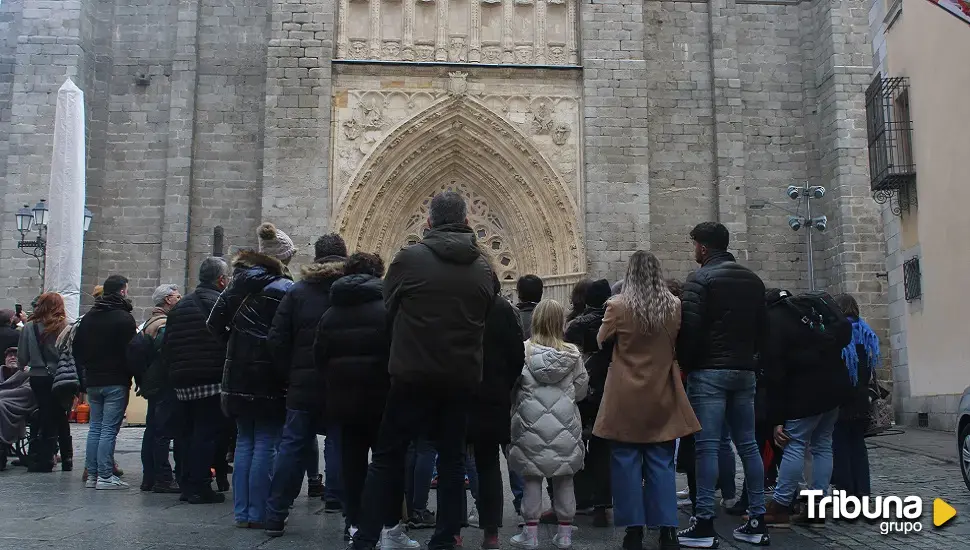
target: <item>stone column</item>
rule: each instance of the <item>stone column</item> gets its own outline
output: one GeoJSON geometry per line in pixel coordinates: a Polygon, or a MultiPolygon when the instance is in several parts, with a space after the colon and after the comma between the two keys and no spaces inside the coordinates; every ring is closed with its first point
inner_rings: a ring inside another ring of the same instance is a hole
{"type": "Polygon", "coordinates": [[[536,0],[534,8],[535,9],[534,18],[535,23],[534,38],[534,62],[539,65],[545,64],[547,51],[546,38],[546,0],[536,0]]]}
{"type": "MultiPolygon", "coordinates": [[[[339,0],[337,34],[337,59],[347,58],[348,38],[347,32],[349,7],[349,0],[339,0]]],[[[413,0],[409,0],[411,3],[413,11],[413,0]]]]}
{"type": "Polygon", "coordinates": [[[195,118],[195,91],[197,84],[197,39],[199,0],[179,0],[176,35],[176,52],[173,61],[169,102],[169,117],[168,156],[166,163],[165,201],[161,240],[160,279],[178,284],[184,289],[192,277],[188,272],[189,250],[189,221],[195,118]]]}
{"type": "Polygon", "coordinates": [[[414,61],[414,35],[415,13],[415,0],[404,0],[403,7],[404,15],[402,49],[402,59],[405,61],[414,61]]]}
{"type": "Polygon", "coordinates": [[[474,63],[481,61],[481,4],[481,0],[470,0],[470,19],[468,61],[474,63]]]}
{"type": "Polygon", "coordinates": [[[567,36],[566,43],[567,59],[570,64],[579,64],[576,33],[577,29],[577,15],[576,0],[566,0],[567,8],[567,36]]]}
{"type": "Polygon", "coordinates": [[[514,0],[502,0],[503,18],[503,27],[502,40],[503,54],[502,61],[505,63],[514,63],[514,42],[513,33],[514,11],[514,0]]]}
{"type": "Polygon", "coordinates": [[[449,47],[448,38],[449,0],[437,0],[437,17],[435,53],[435,61],[448,61],[448,51],[449,47]]]}
{"type": "Polygon", "coordinates": [[[381,59],[381,0],[369,0],[370,24],[370,55],[372,59],[381,59]]]}

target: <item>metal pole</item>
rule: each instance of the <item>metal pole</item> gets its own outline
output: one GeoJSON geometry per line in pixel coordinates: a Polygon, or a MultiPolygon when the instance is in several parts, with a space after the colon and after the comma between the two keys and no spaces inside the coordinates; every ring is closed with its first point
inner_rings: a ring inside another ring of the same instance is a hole
{"type": "Polygon", "coordinates": [[[804,189],[806,198],[807,214],[806,220],[807,240],[807,255],[810,290],[814,291],[816,287],[814,267],[813,249],[812,232],[813,228],[811,203],[812,201],[811,193],[808,183],[804,189]]]}

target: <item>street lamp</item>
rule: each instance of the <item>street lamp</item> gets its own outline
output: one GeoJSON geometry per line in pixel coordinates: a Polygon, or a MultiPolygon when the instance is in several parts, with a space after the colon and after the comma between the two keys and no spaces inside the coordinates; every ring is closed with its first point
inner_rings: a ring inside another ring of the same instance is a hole
{"type": "MultiPolygon", "coordinates": [[[[49,210],[46,200],[42,199],[31,209],[27,203],[16,214],[17,229],[21,237],[16,247],[23,251],[26,255],[34,257],[38,262],[38,273],[42,280],[42,289],[44,285],[47,237],[47,225],[49,221],[49,210]],[[27,235],[33,228],[37,230],[37,238],[33,240],[27,240],[27,235]]],[[[89,209],[84,208],[82,231],[87,232],[94,216],[89,209]]]]}
{"type": "Polygon", "coordinates": [[[775,206],[789,212],[788,225],[795,232],[805,227],[807,234],[807,256],[810,290],[814,291],[816,287],[814,264],[814,253],[812,235],[813,231],[821,232],[827,230],[827,215],[812,216],[812,201],[823,198],[826,190],[823,186],[811,186],[807,183],[802,186],[790,185],[785,192],[791,200],[795,201],[799,204],[794,212],[788,208],[765,201],[761,201],[751,204],[748,208],[757,209],[763,208],[768,205],[775,206]],[[803,216],[800,214],[802,201],[805,205],[807,213],[803,216]]]}

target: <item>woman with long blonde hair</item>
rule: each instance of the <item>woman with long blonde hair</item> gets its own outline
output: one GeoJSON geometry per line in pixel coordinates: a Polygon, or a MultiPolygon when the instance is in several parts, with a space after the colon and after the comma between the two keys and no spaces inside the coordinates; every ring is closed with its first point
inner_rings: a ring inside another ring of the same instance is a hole
{"type": "Polygon", "coordinates": [[[18,363],[29,368],[30,385],[37,401],[40,419],[40,434],[31,434],[28,455],[28,472],[52,472],[55,462],[55,446],[60,445],[62,471],[70,471],[73,467],[73,447],[66,411],[52,394],[53,376],[57,368],[58,358],[56,340],[68,323],[63,299],[59,294],[48,292],[40,295],[36,301],[36,306],[21,332],[18,348],[18,363]]]}
{"type": "Polygon", "coordinates": [[[578,348],[563,340],[564,308],[555,300],[543,300],[535,308],[532,318],[532,334],[525,344],[525,361],[514,400],[509,457],[509,467],[524,478],[524,492],[521,508],[525,524],[521,533],[512,537],[511,543],[515,548],[538,548],[537,530],[542,506],[542,479],[550,479],[553,487],[553,506],[560,526],[552,544],[561,549],[571,548],[572,522],[577,510],[572,477],[583,468],[585,453],[582,437],[582,425],[577,402],[586,396],[589,379],[578,348]]]}
{"type": "Polygon", "coordinates": [[[598,336],[599,343],[615,342],[613,356],[593,434],[612,443],[611,480],[614,505],[614,525],[626,528],[623,550],[642,549],[644,528],[659,529],[661,550],[679,549],[676,485],[674,464],[675,440],[698,431],[700,427],[687,398],[676,361],[676,342],[681,320],[680,301],[671,292],[664,280],[659,260],[650,252],[638,251],[631,256],[621,292],[609,300],[598,336]]]}

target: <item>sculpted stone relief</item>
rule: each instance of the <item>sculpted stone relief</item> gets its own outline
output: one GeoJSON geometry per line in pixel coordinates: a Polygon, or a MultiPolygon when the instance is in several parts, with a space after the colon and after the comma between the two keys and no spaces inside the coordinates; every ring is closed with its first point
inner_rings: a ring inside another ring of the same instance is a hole
{"type": "Polygon", "coordinates": [[[578,64],[577,31],[577,0],[339,0],[338,15],[337,59],[488,64],[543,65],[569,66],[578,64]]]}
{"type": "Polygon", "coordinates": [[[570,126],[578,120],[578,103],[574,97],[556,96],[527,97],[504,94],[473,93],[464,72],[451,72],[441,89],[402,89],[378,91],[350,91],[345,106],[337,108],[334,123],[343,129],[335,140],[333,182],[336,228],[357,248],[388,255],[421,237],[428,201],[435,194],[449,187],[468,197],[472,225],[502,278],[516,278],[520,273],[571,274],[586,270],[577,189],[560,174],[575,177],[579,153],[570,126]],[[541,115],[543,133],[536,134],[532,114],[541,115]]]}

